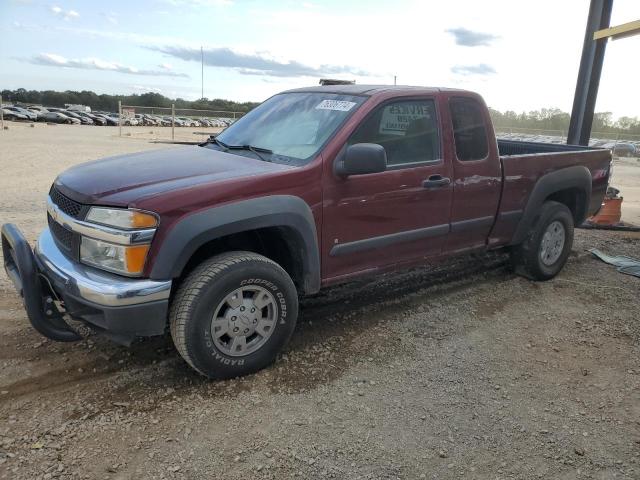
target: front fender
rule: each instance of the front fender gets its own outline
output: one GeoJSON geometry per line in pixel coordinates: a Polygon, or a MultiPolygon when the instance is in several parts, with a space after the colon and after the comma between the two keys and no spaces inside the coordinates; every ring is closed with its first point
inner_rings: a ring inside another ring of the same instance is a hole
{"type": "Polygon", "coordinates": [[[291,240],[302,260],[303,276],[303,286],[305,293],[316,293],[320,288],[320,264],[318,242],[314,217],[308,204],[299,197],[286,195],[273,195],[236,202],[199,211],[178,221],[165,237],[154,260],[150,275],[151,279],[166,279],[180,276],[189,259],[199,248],[208,242],[229,235],[269,227],[288,227],[294,234],[291,240]]]}

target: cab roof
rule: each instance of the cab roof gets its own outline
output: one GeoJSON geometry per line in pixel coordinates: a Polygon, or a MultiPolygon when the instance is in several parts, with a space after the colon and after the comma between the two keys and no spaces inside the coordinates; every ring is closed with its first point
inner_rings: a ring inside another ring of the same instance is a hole
{"type": "Polygon", "coordinates": [[[404,93],[412,93],[433,94],[441,91],[458,92],[468,92],[465,90],[435,87],[410,86],[396,85],[359,85],[350,84],[346,85],[333,85],[306,87],[284,91],[283,93],[299,93],[303,92],[316,93],[327,93],[349,95],[355,95],[370,96],[385,92],[394,92],[399,94],[404,93]]]}

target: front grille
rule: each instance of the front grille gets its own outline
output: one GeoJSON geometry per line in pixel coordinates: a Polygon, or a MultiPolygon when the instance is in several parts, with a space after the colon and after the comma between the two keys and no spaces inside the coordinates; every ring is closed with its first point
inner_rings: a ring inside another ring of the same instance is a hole
{"type": "Polygon", "coordinates": [[[49,227],[52,234],[54,238],[58,244],[70,253],[72,251],[74,243],[74,239],[75,233],[61,225],[52,219],[54,218],[47,214],[49,227]]]}
{"type": "Polygon", "coordinates": [[[58,206],[59,209],[66,214],[74,218],[79,218],[83,212],[84,205],[73,200],[69,198],[61,193],[53,185],[50,190],[49,195],[53,203],[58,206]]]}

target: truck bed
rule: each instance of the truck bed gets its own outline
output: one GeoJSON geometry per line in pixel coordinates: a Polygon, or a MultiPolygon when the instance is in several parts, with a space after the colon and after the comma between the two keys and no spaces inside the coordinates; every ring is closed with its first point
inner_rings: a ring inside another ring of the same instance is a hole
{"type": "Polygon", "coordinates": [[[531,142],[511,140],[497,139],[499,154],[501,156],[527,155],[531,154],[546,153],[571,152],[580,151],[597,150],[590,147],[575,145],[557,144],[537,142],[531,142]]]}
{"type": "MultiPolygon", "coordinates": [[[[501,163],[503,187],[500,205],[495,224],[489,239],[489,246],[508,244],[512,242],[519,222],[535,185],[541,177],[554,171],[577,166],[583,166],[589,170],[592,180],[592,189],[588,207],[588,216],[593,215],[599,210],[606,192],[610,173],[611,153],[608,149],[598,149],[582,146],[503,140],[497,140],[501,163]]],[[[581,223],[585,218],[576,218],[576,223],[581,223]]]]}

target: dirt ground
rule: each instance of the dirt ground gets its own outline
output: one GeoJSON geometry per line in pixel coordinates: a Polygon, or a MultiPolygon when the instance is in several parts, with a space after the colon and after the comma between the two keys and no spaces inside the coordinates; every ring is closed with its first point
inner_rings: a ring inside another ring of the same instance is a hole
{"type": "MultiPolygon", "coordinates": [[[[272,368],[238,380],[210,382],[193,373],[179,357],[168,338],[150,339],[125,349],[95,335],[73,345],[47,341],[29,327],[22,306],[4,274],[0,274],[0,479],[299,479],[540,478],[583,479],[640,478],[640,279],[624,275],[585,252],[594,246],[608,253],[640,257],[640,233],[579,231],[566,269],[554,280],[538,284],[511,274],[501,254],[453,260],[446,264],[333,288],[302,301],[301,318],[291,343],[272,368]]],[[[32,241],[45,224],[44,197],[57,171],[79,162],[113,154],[168,147],[133,138],[117,138],[107,129],[71,126],[0,131],[0,222],[17,222],[32,241]]]]}

